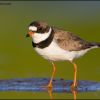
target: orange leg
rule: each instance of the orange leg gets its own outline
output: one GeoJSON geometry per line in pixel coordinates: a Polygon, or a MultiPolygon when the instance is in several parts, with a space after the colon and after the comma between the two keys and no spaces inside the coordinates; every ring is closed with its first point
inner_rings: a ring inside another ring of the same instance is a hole
{"type": "Polygon", "coordinates": [[[77,86],[77,65],[74,63],[72,63],[74,67],[74,79],[73,83],[71,87],[74,88],[77,86]]]}
{"type": "Polygon", "coordinates": [[[48,94],[49,92],[50,99],[53,99],[53,95],[52,91],[53,87],[52,82],[56,71],[56,67],[54,63],[52,61],[53,69],[53,70],[51,78],[47,86],[43,86],[41,87],[47,88],[48,94]]]}
{"type": "Polygon", "coordinates": [[[47,87],[50,88],[54,87],[52,85],[52,83],[56,70],[56,67],[54,63],[52,61],[53,69],[53,70],[51,78],[47,87]]]}

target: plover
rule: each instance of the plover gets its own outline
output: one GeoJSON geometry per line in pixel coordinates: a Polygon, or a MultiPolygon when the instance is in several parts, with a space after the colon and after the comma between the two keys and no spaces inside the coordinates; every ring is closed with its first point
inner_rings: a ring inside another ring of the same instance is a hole
{"type": "Polygon", "coordinates": [[[47,86],[48,87],[52,87],[53,85],[52,86],[52,81],[54,77],[54,75],[56,71],[56,67],[54,63],[56,61],[69,61],[73,64],[74,68],[74,80],[72,86],[72,87],[76,87],[77,83],[77,66],[75,62],[74,63],[74,59],[79,58],[79,57],[84,55],[88,51],[94,48],[96,48],[100,47],[100,43],[93,42],[89,42],[82,39],[71,32],[67,31],[65,31],[61,29],[51,26],[49,26],[46,22],[40,21],[34,21],[29,25],[28,34],[25,36],[29,37],[29,35],[32,39],[32,45],[36,52],[44,58],[48,60],[52,63],[53,67],[53,70],[51,78],[47,86]]]}

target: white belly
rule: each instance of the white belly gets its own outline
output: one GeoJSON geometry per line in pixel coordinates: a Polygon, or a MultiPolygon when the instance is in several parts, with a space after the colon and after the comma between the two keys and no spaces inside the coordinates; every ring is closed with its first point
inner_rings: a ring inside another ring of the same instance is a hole
{"type": "Polygon", "coordinates": [[[39,48],[35,48],[36,52],[42,56],[46,59],[53,61],[57,61],[70,60],[71,61],[75,58],[77,58],[85,54],[88,50],[87,48],[87,50],[75,51],[67,51],[61,48],[53,41],[49,46],[43,49],[39,48]]]}

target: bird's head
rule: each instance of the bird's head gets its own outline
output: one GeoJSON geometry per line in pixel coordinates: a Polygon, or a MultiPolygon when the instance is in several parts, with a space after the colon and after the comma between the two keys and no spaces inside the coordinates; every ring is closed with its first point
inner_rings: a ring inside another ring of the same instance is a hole
{"type": "Polygon", "coordinates": [[[29,37],[33,37],[35,33],[39,34],[43,34],[49,31],[50,28],[47,23],[46,23],[42,21],[32,21],[34,22],[30,23],[29,27],[29,31],[27,35],[25,36],[29,37]]]}
{"type": "Polygon", "coordinates": [[[46,23],[42,21],[32,21],[34,22],[30,23],[27,35],[25,36],[28,37],[32,37],[32,38],[34,42],[38,42],[43,40],[48,36],[51,31],[51,27],[46,23]]]}

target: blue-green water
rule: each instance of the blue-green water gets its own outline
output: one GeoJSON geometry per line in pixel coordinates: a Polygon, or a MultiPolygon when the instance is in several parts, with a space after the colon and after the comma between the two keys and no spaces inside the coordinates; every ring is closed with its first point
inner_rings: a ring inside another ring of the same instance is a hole
{"type": "MultiPolygon", "coordinates": [[[[12,0],[11,5],[0,5],[0,79],[17,78],[39,77],[49,77],[51,76],[52,68],[50,63],[38,55],[33,49],[31,43],[31,39],[24,38],[28,30],[28,26],[32,21],[37,20],[41,20],[45,21],[51,25],[62,28],[65,30],[70,31],[80,36],[80,37],[89,41],[93,41],[100,42],[100,2],[98,1],[13,1],[12,0]]],[[[78,80],[87,80],[100,81],[100,49],[95,49],[93,50],[92,50],[84,56],[77,60],[76,61],[76,62],[78,66],[78,80]]],[[[22,92],[0,92],[0,98],[49,98],[49,97],[48,93],[42,93],[22,92]]],[[[57,67],[57,71],[55,77],[56,78],[63,78],[67,80],[73,80],[73,66],[68,62],[58,62],[56,63],[57,67]]],[[[77,94],[77,98],[85,99],[88,98],[96,99],[100,99],[100,92],[93,92],[91,93],[79,93],[77,94]]],[[[73,94],[63,93],[54,93],[54,98],[73,98],[73,94]]]]}

